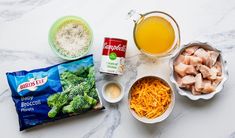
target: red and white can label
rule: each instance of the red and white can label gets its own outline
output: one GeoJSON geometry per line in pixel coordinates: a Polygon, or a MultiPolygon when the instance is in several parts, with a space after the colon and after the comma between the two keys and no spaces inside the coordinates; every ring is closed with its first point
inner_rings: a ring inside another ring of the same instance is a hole
{"type": "Polygon", "coordinates": [[[125,57],[127,45],[127,41],[122,39],[114,38],[105,38],[104,41],[103,50],[101,60],[100,72],[108,73],[112,74],[116,74],[120,75],[123,74],[124,71],[125,57]]]}

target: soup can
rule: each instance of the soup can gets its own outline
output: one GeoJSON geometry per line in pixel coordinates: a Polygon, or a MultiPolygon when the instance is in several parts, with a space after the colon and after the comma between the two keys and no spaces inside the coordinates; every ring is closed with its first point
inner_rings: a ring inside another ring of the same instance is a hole
{"type": "Polygon", "coordinates": [[[127,40],[116,38],[109,38],[105,37],[104,40],[102,55],[101,60],[100,72],[103,73],[119,75],[122,75],[124,72],[125,63],[125,59],[127,44],[127,40]]]}

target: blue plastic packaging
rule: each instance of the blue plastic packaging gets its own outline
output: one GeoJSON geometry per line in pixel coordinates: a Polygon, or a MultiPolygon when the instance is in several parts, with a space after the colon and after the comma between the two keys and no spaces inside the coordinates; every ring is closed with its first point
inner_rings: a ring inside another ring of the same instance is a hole
{"type": "Polygon", "coordinates": [[[96,88],[95,81],[95,74],[93,60],[93,56],[89,55],[74,61],[71,61],[64,63],[45,68],[37,69],[29,71],[21,71],[6,73],[9,85],[12,92],[12,98],[15,104],[16,110],[18,114],[19,121],[20,127],[20,131],[29,128],[33,127],[37,125],[72,116],[76,115],[92,110],[96,110],[103,109],[99,95],[96,88]]]}

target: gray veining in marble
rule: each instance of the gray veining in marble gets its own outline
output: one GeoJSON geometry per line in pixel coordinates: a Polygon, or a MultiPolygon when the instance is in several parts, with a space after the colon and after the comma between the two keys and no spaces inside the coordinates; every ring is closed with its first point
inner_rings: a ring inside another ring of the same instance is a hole
{"type": "Polygon", "coordinates": [[[222,32],[211,34],[206,35],[206,39],[207,37],[210,41],[210,42],[214,43],[216,47],[221,49],[222,51],[227,52],[232,52],[234,50],[235,46],[235,30],[230,30],[228,31],[222,32]]]}
{"type": "Polygon", "coordinates": [[[224,21],[225,17],[226,19],[228,15],[232,13],[233,13],[234,9],[235,11],[235,6],[231,4],[232,7],[226,10],[222,15],[215,23],[214,25],[218,25],[219,24],[223,21],[224,21]]]}
{"type": "Polygon", "coordinates": [[[34,9],[39,6],[43,5],[49,2],[51,0],[3,0],[5,1],[0,1],[0,21],[11,21],[21,17],[26,13],[34,9]]]}
{"type": "Polygon", "coordinates": [[[51,64],[53,64],[51,65],[64,61],[59,58],[54,56],[52,57],[51,57],[47,55],[40,54],[36,52],[31,51],[27,51],[13,50],[0,49],[0,59],[3,59],[3,62],[9,62],[19,60],[29,60],[27,59],[36,60],[42,60],[45,62],[43,63],[51,64]]]}
{"type": "MultiPolygon", "coordinates": [[[[204,12],[204,14],[214,21],[208,24],[209,27],[204,30],[202,25],[198,30],[196,40],[213,43],[215,47],[222,50],[228,58],[231,70],[231,80],[234,78],[234,73],[233,69],[234,65],[233,61],[235,45],[235,30],[234,25],[235,21],[233,18],[235,11],[234,0],[229,0],[225,1],[221,0],[212,1],[214,0],[198,1],[191,1],[196,5],[187,5],[192,6],[190,15],[179,13],[183,10],[187,10],[184,6],[180,7],[179,4],[183,5],[188,1],[184,0],[177,1],[177,5],[169,6],[168,1],[150,1],[148,2],[156,4],[160,7],[149,6],[149,4],[137,4],[144,1],[127,1],[128,5],[123,5],[121,11],[112,11],[114,16],[117,12],[128,11],[132,8],[136,8],[140,10],[147,11],[154,9],[163,9],[171,12],[176,15],[178,14],[178,18],[183,22],[192,23],[187,21],[193,16],[203,16],[198,13],[204,12]],[[146,5],[148,8],[144,9],[146,5]],[[203,5],[205,7],[199,7],[203,5]],[[227,30],[226,26],[229,26],[227,30]]],[[[135,137],[146,137],[163,138],[171,136],[181,136],[193,132],[185,121],[191,121],[195,123],[200,122],[202,118],[198,119],[198,116],[202,116],[209,120],[210,118],[199,112],[201,111],[210,113],[218,113],[217,106],[227,113],[222,112],[221,115],[230,114],[229,119],[234,115],[233,110],[229,112],[223,108],[231,103],[230,96],[225,96],[232,93],[234,82],[229,80],[230,86],[226,86],[226,91],[208,102],[195,102],[193,103],[187,99],[177,96],[176,97],[177,103],[174,110],[167,120],[156,125],[144,127],[138,123],[127,120],[130,126],[130,130],[135,137]],[[183,129],[188,130],[186,133],[183,129]]],[[[118,136],[133,136],[120,129],[126,126],[123,120],[125,113],[122,108],[126,104],[126,100],[119,104],[113,106],[104,102],[106,108],[105,113],[95,125],[89,129],[85,130],[82,136],[83,138],[96,137],[104,137],[108,138],[115,137],[115,134],[123,134],[118,136]]],[[[28,18],[26,14],[37,8],[47,11],[51,11],[51,9],[55,8],[53,4],[49,5],[52,0],[0,0],[0,23],[5,25],[10,22],[15,26],[14,22],[27,20],[28,18]],[[47,4],[50,6],[42,6],[47,4]],[[25,15],[25,18],[20,18],[24,16],[25,15]]],[[[8,50],[1,46],[0,51],[1,65],[6,65],[6,67],[1,67],[0,77],[5,76],[5,72],[8,71],[10,66],[18,61],[33,61],[41,63],[45,66],[48,66],[63,62],[64,61],[55,56],[39,53],[32,49],[9,50],[8,50]]],[[[158,64],[158,61],[146,58],[144,55],[136,53],[132,56],[126,59],[126,71],[124,75],[126,77],[112,76],[107,76],[99,73],[100,60],[95,60],[97,84],[100,92],[103,84],[107,81],[115,79],[123,83],[126,92],[138,75],[139,75],[138,68],[150,64],[158,64]]],[[[69,10],[57,14],[57,16],[70,12],[79,15],[82,13],[86,16],[92,15],[92,18],[97,18],[110,15],[105,8],[116,6],[117,1],[113,0],[106,1],[106,4],[99,1],[97,10],[104,11],[100,13],[105,15],[94,17],[92,12],[86,15],[87,9],[83,8],[83,6],[91,6],[93,10],[95,7],[91,4],[97,2],[88,0],[86,3],[79,7],[68,5],[69,10]]],[[[0,135],[1,138],[6,134],[13,133],[16,138],[16,136],[29,138],[34,137],[49,137],[54,136],[58,129],[62,128],[71,127],[61,124],[60,125],[47,128],[54,132],[37,130],[37,131],[29,133],[19,133],[13,132],[12,128],[9,128],[0,135]]],[[[0,91],[0,110],[8,115],[2,115],[4,117],[12,115],[13,105],[11,109],[6,109],[11,99],[11,91],[5,83],[0,91]]],[[[235,138],[234,125],[225,122],[227,119],[221,120],[215,116],[211,117],[215,121],[221,121],[220,123],[224,125],[229,125],[230,129],[223,133],[218,131],[209,136],[216,136],[217,133],[229,138],[235,138]]],[[[195,28],[196,26],[191,25],[188,30],[184,30],[182,38],[184,39],[186,35],[190,35],[191,33],[190,27],[195,28]]],[[[103,32],[94,26],[95,35],[102,35],[103,32]]],[[[65,129],[63,133],[70,135],[71,137],[75,137],[77,132],[69,134],[67,133],[71,131],[65,129]]],[[[78,124],[75,128],[81,129],[86,123],[82,124],[78,124]]],[[[62,7],[65,5],[61,2],[52,1],[62,7]]],[[[8,124],[12,127],[16,127],[17,123],[12,122],[8,124]]],[[[100,19],[102,24],[109,20],[100,19]]],[[[71,3],[77,4],[80,2],[71,0],[71,3]]],[[[7,39],[0,33],[0,39],[7,39]]],[[[214,122],[212,123],[210,128],[214,128],[214,122]]],[[[54,16],[54,13],[47,13],[51,16],[54,16]]],[[[97,24],[97,26],[102,26],[101,24],[97,24]]],[[[208,131],[207,136],[210,135],[208,131]]],[[[185,40],[187,42],[191,41],[185,40]]],[[[10,122],[11,120],[6,121],[10,122]]]]}
{"type": "Polygon", "coordinates": [[[9,89],[7,89],[5,90],[0,93],[0,103],[6,99],[6,98],[10,98],[10,93],[9,89]]]}
{"type": "MultiPolygon", "coordinates": [[[[113,77],[117,79],[122,79],[124,80],[119,80],[124,84],[125,88],[125,91],[127,91],[129,87],[130,84],[135,80],[137,75],[137,71],[136,69],[142,64],[146,63],[146,60],[150,60],[143,55],[141,54],[137,54],[137,55],[130,57],[126,59],[126,71],[124,75],[126,76],[125,78],[121,78],[118,76],[112,76],[101,74],[99,73],[98,69],[100,62],[101,61],[96,61],[95,63],[97,78],[97,84],[98,86],[102,86],[102,85],[105,81],[113,79],[113,77]],[[141,58],[144,60],[139,60],[141,58]]],[[[103,127],[107,128],[106,129],[104,137],[108,138],[112,137],[115,130],[120,124],[121,114],[118,108],[118,105],[108,105],[107,103],[106,107],[108,111],[103,119],[103,121],[94,128],[92,129],[82,137],[87,138],[96,133],[103,127]]],[[[1,51],[0,49],[0,57],[4,58],[9,62],[13,60],[14,61],[20,58],[21,59],[29,59],[27,58],[34,59],[41,59],[45,60],[46,63],[50,64],[61,61],[62,60],[60,60],[56,58],[47,58],[49,57],[34,52],[26,51],[20,51],[6,50],[2,49],[1,51]]],[[[9,89],[7,89],[0,93],[0,102],[4,100],[6,98],[10,98],[10,93],[9,89]]]]}
{"type": "Polygon", "coordinates": [[[235,138],[235,132],[234,132],[230,134],[229,138],[235,138]]]}
{"type": "MultiPolygon", "coordinates": [[[[106,138],[110,138],[112,137],[115,130],[120,124],[121,116],[121,114],[118,108],[118,105],[111,105],[107,104],[106,107],[108,111],[103,119],[103,121],[84,135],[83,138],[88,138],[92,135],[99,132],[99,131],[102,127],[106,127],[108,129],[106,129],[104,137],[106,138]]],[[[126,80],[118,80],[123,83],[125,87],[125,91],[127,91],[129,86],[131,82],[135,80],[137,75],[137,71],[136,69],[140,64],[140,60],[138,60],[140,55],[135,55],[137,56],[130,57],[126,59],[126,71],[124,75],[127,77],[123,78],[126,80]]],[[[113,79],[113,78],[120,79],[120,77],[118,76],[112,76],[101,74],[99,72],[97,67],[99,67],[100,62],[95,61],[96,68],[97,80],[97,84],[99,88],[102,87],[102,83],[103,83],[106,81],[113,79]]],[[[142,60],[141,62],[143,62],[142,60]]],[[[101,89],[100,90],[101,92],[101,89]]]]}
{"type": "Polygon", "coordinates": [[[99,123],[96,127],[92,129],[83,136],[83,138],[88,138],[99,131],[102,127],[106,127],[106,129],[105,133],[103,137],[106,138],[110,138],[112,137],[114,132],[116,128],[120,125],[121,115],[120,111],[118,109],[118,105],[110,105],[106,106],[106,107],[108,111],[103,119],[101,123],[99,123]]]}

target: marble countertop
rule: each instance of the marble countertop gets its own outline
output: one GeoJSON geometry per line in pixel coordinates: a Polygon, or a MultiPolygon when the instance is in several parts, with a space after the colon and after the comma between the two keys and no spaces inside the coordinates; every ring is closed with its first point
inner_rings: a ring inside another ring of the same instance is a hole
{"type": "Polygon", "coordinates": [[[85,138],[97,138],[101,137],[110,138],[119,138],[123,137],[134,138],[180,138],[184,137],[193,138],[235,138],[235,98],[235,62],[234,63],[235,55],[235,0],[179,0],[175,1],[165,0],[101,0],[97,1],[91,0],[18,0],[0,0],[0,108],[0,138],[58,138],[63,137],[76,138],[80,137],[85,138]],[[123,100],[115,106],[104,102],[106,109],[102,111],[74,117],[38,127],[30,131],[19,132],[18,119],[6,79],[5,73],[10,71],[27,70],[49,66],[63,61],[52,52],[47,41],[48,31],[54,21],[60,17],[66,15],[74,15],[79,16],[88,21],[94,32],[94,42],[90,51],[95,56],[95,66],[99,68],[103,39],[105,36],[123,38],[128,40],[127,60],[127,69],[125,75],[118,77],[107,77],[102,75],[97,72],[97,84],[99,91],[106,80],[116,79],[122,82],[125,86],[125,96],[123,100]],[[180,96],[176,91],[176,103],[173,111],[165,121],[152,125],[143,124],[134,119],[130,114],[127,107],[127,90],[130,84],[138,77],[152,74],[160,76],[169,81],[169,68],[168,59],[154,61],[143,56],[136,48],[132,36],[133,22],[126,18],[128,13],[132,8],[142,13],[155,10],[164,11],[172,15],[178,21],[181,31],[182,45],[196,40],[213,43],[215,47],[222,50],[228,63],[230,76],[222,92],[218,94],[212,99],[208,101],[192,101],[185,97],[180,96]]]}

